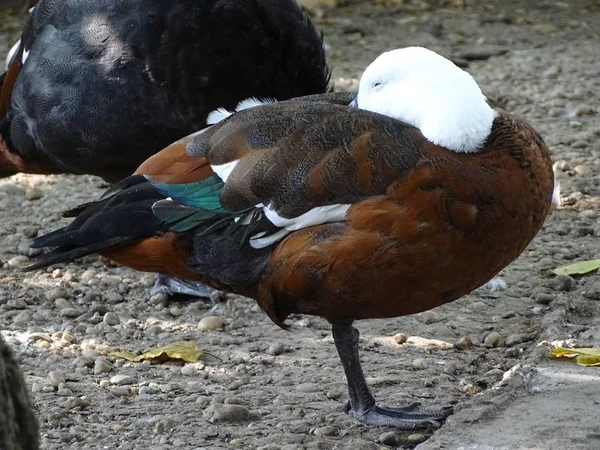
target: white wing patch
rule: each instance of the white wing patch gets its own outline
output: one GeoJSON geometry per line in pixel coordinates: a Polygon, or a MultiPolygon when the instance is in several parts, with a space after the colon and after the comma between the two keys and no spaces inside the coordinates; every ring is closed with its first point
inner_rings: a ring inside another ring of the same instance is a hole
{"type": "Polygon", "coordinates": [[[333,204],[314,208],[299,216],[294,218],[288,219],[280,217],[276,212],[268,207],[263,209],[267,218],[275,225],[291,231],[325,223],[334,222],[345,220],[346,213],[351,204],[333,204]]]}
{"type": "Polygon", "coordinates": [[[270,98],[262,99],[258,99],[253,97],[241,101],[237,105],[234,111],[230,111],[224,108],[219,108],[211,112],[207,117],[207,125],[213,125],[229,117],[236,112],[237,112],[254,107],[277,102],[275,99],[270,98]]]}
{"type": "Polygon", "coordinates": [[[299,216],[294,218],[287,219],[280,216],[274,210],[269,207],[262,207],[266,217],[275,225],[283,229],[271,235],[264,237],[264,232],[258,233],[250,238],[250,245],[254,248],[263,248],[272,244],[282,239],[293,231],[320,224],[344,221],[350,204],[336,204],[314,208],[299,216]]]}
{"type": "Polygon", "coordinates": [[[219,165],[211,165],[211,169],[222,179],[225,184],[231,173],[234,169],[239,161],[238,159],[233,161],[219,165]]]}

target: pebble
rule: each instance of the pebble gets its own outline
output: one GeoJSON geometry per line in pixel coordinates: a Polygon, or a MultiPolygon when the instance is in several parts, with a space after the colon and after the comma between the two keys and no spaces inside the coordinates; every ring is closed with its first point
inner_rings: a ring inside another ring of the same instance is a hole
{"type": "Polygon", "coordinates": [[[230,323],[229,328],[232,330],[238,329],[243,327],[246,325],[246,321],[243,319],[240,318],[235,320],[230,323]]]}
{"type": "Polygon", "coordinates": [[[570,291],[573,285],[573,278],[567,275],[561,275],[558,275],[549,281],[549,286],[553,289],[557,291],[567,292],[570,291]]]}
{"type": "Polygon", "coordinates": [[[505,372],[500,369],[491,369],[484,374],[484,376],[489,377],[493,377],[499,379],[500,379],[503,377],[504,373],[505,372]]]}
{"type": "Polygon", "coordinates": [[[276,343],[272,343],[269,347],[267,351],[268,354],[272,356],[277,356],[283,353],[284,353],[285,349],[284,345],[282,343],[278,342],[276,343]]]}
{"type": "Polygon", "coordinates": [[[494,331],[488,334],[484,339],[483,343],[487,348],[491,348],[496,347],[498,346],[501,340],[501,335],[494,331]]]}
{"type": "Polygon", "coordinates": [[[28,257],[23,255],[17,255],[8,260],[7,263],[10,268],[18,268],[23,266],[29,264],[29,260],[30,261],[28,257]]]}
{"type": "Polygon", "coordinates": [[[56,391],[56,395],[68,397],[73,395],[73,394],[72,390],[67,387],[61,387],[56,391]]]}
{"type": "Polygon", "coordinates": [[[26,199],[31,201],[33,200],[37,200],[41,198],[43,194],[41,190],[35,187],[27,187],[25,191],[25,197],[26,199]]]}
{"type": "Polygon", "coordinates": [[[194,376],[198,374],[198,369],[196,365],[194,364],[185,364],[181,369],[180,371],[182,375],[187,376],[194,376]]]}
{"type": "Polygon", "coordinates": [[[471,348],[473,344],[470,338],[463,336],[452,346],[457,350],[465,350],[471,348]]]}
{"type": "Polygon", "coordinates": [[[96,271],[92,269],[87,269],[82,273],[80,277],[80,281],[84,283],[87,283],[96,276],[96,271]]]}
{"type": "Polygon", "coordinates": [[[457,372],[457,367],[456,363],[450,362],[452,363],[447,364],[444,369],[443,372],[450,375],[455,375],[457,372]]]}
{"type": "Polygon", "coordinates": [[[504,342],[504,344],[508,347],[510,347],[521,343],[526,341],[527,337],[521,334],[514,334],[507,336],[504,342]]]}
{"type": "Polygon", "coordinates": [[[319,390],[319,386],[315,383],[309,383],[302,383],[297,385],[295,389],[295,390],[299,392],[306,393],[316,392],[319,390]]]}
{"type": "Polygon", "coordinates": [[[387,446],[393,447],[397,445],[398,441],[396,434],[392,431],[388,431],[381,434],[378,439],[379,442],[387,446]]]}
{"type": "Polygon", "coordinates": [[[158,393],[159,391],[158,389],[148,386],[143,386],[139,388],[139,395],[153,395],[158,393]]]}
{"type": "Polygon", "coordinates": [[[54,305],[59,309],[69,308],[73,308],[73,304],[69,301],[66,299],[62,297],[60,297],[55,300],[54,301],[54,305]]]}
{"type": "Polygon", "coordinates": [[[68,295],[68,293],[64,288],[60,287],[55,287],[57,288],[50,289],[46,294],[46,299],[53,302],[60,298],[66,298],[68,295]]]}
{"type": "Polygon", "coordinates": [[[82,356],[89,358],[94,359],[98,358],[100,356],[100,352],[97,351],[92,349],[87,348],[82,351],[82,356]]]}
{"type": "Polygon", "coordinates": [[[13,322],[14,325],[25,325],[29,323],[32,319],[32,314],[27,311],[23,311],[18,314],[18,315],[14,317],[13,322]]]}
{"type": "Polygon", "coordinates": [[[442,320],[442,317],[437,313],[433,311],[426,311],[421,314],[422,321],[426,324],[430,324],[438,322],[442,320]]]}
{"type": "Polygon", "coordinates": [[[87,367],[91,368],[94,366],[94,362],[91,358],[84,356],[79,356],[73,361],[73,365],[76,367],[87,367]]]}
{"type": "Polygon", "coordinates": [[[205,410],[204,416],[208,418],[212,422],[216,421],[219,422],[239,422],[247,420],[249,418],[250,414],[249,410],[244,406],[232,404],[217,404],[215,403],[205,410]]]}
{"type": "Polygon", "coordinates": [[[407,342],[408,338],[409,337],[405,334],[403,333],[399,333],[393,336],[397,344],[401,345],[407,342]]]}
{"type": "Polygon", "coordinates": [[[424,359],[420,358],[416,358],[412,363],[412,368],[416,370],[423,370],[427,368],[427,363],[424,359]]]}
{"type": "Polygon", "coordinates": [[[315,429],[314,432],[313,432],[315,436],[336,436],[339,434],[339,430],[335,427],[330,425],[328,426],[320,427],[315,429]]]}
{"type": "Polygon", "coordinates": [[[65,383],[65,375],[58,371],[50,371],[47,376],[48,380],[52,386],[57,387],[58,387],[60,383],[65,383]]]}
{"type": "Polygon", "coordinates": [[[103,322],[107,324],[112,326],[120,324],[120,318],[116,313],[112,312],[108,312],[104,315],[103,320],[103,322]]]}
{"type": "Polygon", "coordinates": [[[111,390],[112,394],[118,397],[122,397],[129,396],[131,393],[130,388],[127,386],[114,386],[111,390]]]}
{"type": "Polygon", "coordinates": [[[207,316],[200,320],[198,325],[198,329],[202,331],[213,330],[224,327],[224,320],[217,316],[207,316]]]}
{"type": "Polygon", "coordinates": [[[200,405],[201,406],[206,406],[211,403],[211,397],[207,396],[199,396],[196,400],[196,404],[200,405]]]}
{"type": "Polygon", "coordinates": [[[335,389],[330,389],[326,394],[327,397],[333,400],[337,400],[337,399],[341,398],[344,393],[342,390],[334,388],[335,389]]]}
{"type": "Polygon", "coordinates": [[[79,311],[77,309],[73,308],[65,308],[61,309],[60,314],[61,316],[71,318],[78,317],[81,315],[79,311]]]}
{"type": "Polygon", "coordinates": [[[550,294],[542,292],[535,294],[535,302],[539,304],[546,305],[550,304],[554,299],[554,296],[550,294]]]}
{"type": "Polygon", "coordinates": [[[106,359],[102,357],[98,357],[94,362],[94,375],[98,375],[111,372],[113,370],[113,366],[106,359]]]}
{"type": "Polygon", "coordinates": [[[407,438],[408,442],[412,444],[415,444],[423,442],[425,440],[425,436],[423,434],[417,433],[416,433],[409,435],[407,438]]]}
{"type": "Polygon", "coordinates": [[[134,383],[134,378],[131,376],[126,375],[122,374],[118,374],[110,378],[110,383],[114,385],[119,385],[121,386],[126,385],[130,385],[134,383]]]}

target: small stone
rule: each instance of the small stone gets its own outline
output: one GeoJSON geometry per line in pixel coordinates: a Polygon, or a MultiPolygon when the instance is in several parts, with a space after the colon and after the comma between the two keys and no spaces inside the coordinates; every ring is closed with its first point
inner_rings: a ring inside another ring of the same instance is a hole
{"type": "Polygon", "coordinates": [[[92,269],[87,269],[82,273],[80,277],[80,281],[84,283],[87,283],[96,276],[96,271],[92,269]]]}
{"type": "Polygon", "coordinates": [[[443,371],[445,373],[451,375],[455,375],[457,372],[457,366],[455,363],[451,362],[452,363],[447,364],[443,371]]]}
{"type": "Polygon", "coordinates": [[[68,332],[64,331],[61,336],[60,339],[60,340],[65,342],[68,343],[72,343],[74,340],[74,336],[68,332]]]}
{"type": "Polygon", "coordinates": [[[50,301],[55,301],[59,298],[65,298],[68,296],[68,292],[63,288],[61,287],[57,287],[50,290],[46,293],[46,299],[50,301]]]}
{"type": "Polygon", "coordinates": [[[521,343],[526,341],[527,337],[521,334],[513,334],[508,336],[507,336],[504,342],[504,346],[510,347],[521,343]]]}
{"type": "Polygon", "coordinates": [[[99,382],[99,386],[102,387],[109,387],[111,385],[109,380],[104,379],[99,382]]]}
{"type": "Polygon", "coordinates": [[[153,395],[158,393],[160,391],[159,390],[149,386],[144,386],[140,387],[138,392],[140,396],[141,395],[153,395]]]}
{"type": "Polygon", "coordinates": [[[111,326],[117,325],[120,324],[120,318],[116,313],[112,312],[108,312],[104,315],[103,320],[103,322],[111,326]]]}
{"type": "Polygon", "coordinates": [[[35,393],[41,392],[42,390],[43,385],[40,383],[34,382],[31,387],[31,391],[35,393]]]}
{"type": "Polygon", "coordinates": [[[10,268],[18,268],[23,266],[29,264],[30,261],[28,257],[23,255],[17,255],[8,260],[7,263],[10,268]]]}
{"type": "Polygon", "coordinates": [[[198,374],[198,369],[196,365],[194,364],[185,364],[180,370],[182,375],[187,376],[194,376],[198,374]]]}
{"type": "Polygon", "coordinates": [[[398,345],[401,345],[407,342],[408,338],[409,337],[405,334],[403,333],[399,333],[393,336],[395,340],[398,345]]]}
{"type": "Polygon", "coordinates": [[[94,362],[91,358],[84,356],[79,356],[73,361],[73,365],[76,367],[87,367],[91,368],[94,366],[94,362]]]}
{"type": "Polygon", "coordinates": [[[314,435],[317,436],[336,436],[339,434],[339,430],[336,427],[328,425],[330,426],[319,427],[314,430],[314,435]]]}
{"type": "Polygon", "coordinates": [[[336,400],[342,397],[343,393],[343,391],[339,389],[335,389],[335,388],[328,391],[327,390],[326,396],[331,399],[334,400],[336,400]]]}
{"type": "Polygon", "coordinates": [[[99,357],[101,353],[95,350],[91,349],[87,348],[89,349],[84,349],[82,352],[82,356],[92,359],[95,359],[99,357]]]}
{"type": "Polygon", "coordinates": [[[54,300],[54,302],[55,306],[59,309],[69,308],[73,308],[73,306],[71,302],[62,297],[60,297],[54,300]]]}
{"type": "Polygon", "coordinates": [[[204,415],[212,421],[223,422],[239,422],[247,420],[251,414],[245,406],[230,404],[227,405],[215,404],[206,409],[204,415]]]}
{"type": "Polygon", "coordinates": [[[427,363],[424,359],[420,358],[416,358],[412,363],[412,368],[416,370],[423,370],[427,368],[427,363]]]}
{"type": "Polygon", "coordinates": [[[224,327],[224,320],[217,316],[208,316],[199,321],[198,328],[200,331],[213,330],[224,327]]]}
{"type": "Polygon", "coordinates": [[[25,191],[25,198],[30,201],[37,200],[41,198],[43,194],[41,190],[35,187],[27,187],[25,191]]]}
{"type": "Polygon", "coordinates": [[[48,380],[52,386],[57,387],[58,387],[60,383],[65,383],[65,375],[58,371],[50,371],[47,376],[48,380]]]}
{"type": "Polygon", "coordinates": [[[172,306],[169,310],[170,315],[174,317],[178,317],[182,315],[183,312],[182,311],[179,307],[175,306],[172,306]]]}
{"type": "Polygon", "coordinates": [[[73,308],[65,308],[61,309],[60,314],[61,316],[71,318],[78,317],[81,315],[79,311],[77,309],[73,308]]]}
{"type": "Polygon", "coordinates": [[[409,435],[407,439],[411,444],[415,444],[423,442],[425,440],[425,436],[422,434],[418,433],[414,433],[414,434],[409,435]]]}
{"type": "Polygon", "coordinates": [[[457,350],[466,350],[472,347],[473,343],[472,342],[468,337],[464,336],[463,336],[452,346],[457,350]]]}
{"type": "Polygon", "coordinates": [[[118,397],[122,397],[129,396],[131,393],[130,388],[127,386],[114,386],[111,390],[112,394],[118,397]]]}
{"type": "Polygon", "coordinates": [[[550,294],[542,292],[535,294],[535,302],[539,304],[546,305],[550,304],[554,299],[554,296],[550,294]]]}
{"type": "Polygon", "coordinates": [[[164,421],[161,421],[157,422],[154,428],[153,432],[155,435],[159,435],[164,433],[165,431],[165,423],[164,421]]]}
{"type": "Polygon", "coordinates": [[[295,389],[299,392],[306,393],[316,392],[319,390],[319,386],[315,383],[309,383],[311,382],[307,383],[302,383],[297,385],[295,389]]]}
{"type": "Polygon", "coordinates": [[[234,320],[230,323],[229,328],[232,330],[238,329],[243,327],[246,325],[246,321],[244,319],[240,318],[235,320],[234,320]]]}
{"type": "Polygon", "coordinates": [[[393,447],[397,445],[398,441],[396,434],[392,431],[388,431],[381,434],[378,439],[379,442],[387,446],[393,447]]]}
{"type": "Polygon", "coordinates": [[[99,357],[94,361],[94,375],[98,375],[111,372],[113,369],[113,367],[105,358],[99,357]]]}
{"type": "Polygon", "coordinates": [[[276,343],[272,343],[269,347],[267,351],[268,354],[272,356],[277,356],[283,353],[284,353],[285,349],[284,345],[282,343],[278,342],[276,343]]]}
{"type": "MultiPolygon", "coordinates": [[[[573,169],[578,175],[583,176],[589,174],[589,169],[584,165],[578,165],[573,168],[573,169]]],[[[571,146],[574,148],[577,148],[573,146],[571,146]]]]}
{"type": "Polygon", "coordinates": [[[486,347],[489,348],[497,347],[499,344],[501,340],[501,335],[494,331],[492,332],[491,332],[485,337],[483,342],[486,347]]]}
{"type": "Polygon", "coordinates": [[[71,397],[65,401],[64,405],[66,409],[71,410],[78,408],[79,409],[83,409],[90,405],[91,403],[90,401],[87,397],[83,396],[81,397],[71,397]]]}
{"type": "Polygon", "coordinates": [[[120,374],[113,376],[110,380],[111,384],[123,386],[124,385],[130,385],[134,383],[134,381],[133,377],[127,375],[120,374]]]}
{"type": "Polygon", "coordinates": [[[503,377],[504,373],[505,372],[500,369],[491,369],[484,374],[484,376],[489,377],[500,379],[503,377]]]}
{"type": "Polygon", "coordinates": [[[426,324],[430,324],[438,322],[442,319],[440,315],[437,313],[433,311],[426,311],[421,314],[422,321],[426,324]]]}
{"type": "Polygon", "coordinates": [[[61,396],[66,396],[64,397],[72,396],[73,394],[72,390],[67,387],[61,387],[56,391],[56,395],[61,396]]]}
{"type": "Polygon", "coordinates": [[[203,407],[204,406],[206,406],[211,403],[211,397],[207,396],[199,396],[196,401],[196,405],[197,404],[203,407]]]}
{"type": "Polygon", "coordinates": [[[573,278],[567,275],[561,275],[558,275],[551,280],[550,280],[549,284],[551,288],[557,291],[567,292],[570,291],[573,285],[573,278]]]}
{"type": "Polygon", "coordinates": [[[14,317],[13,322],[14,325],[27,325],[32,319],[32,314],[27,311],[23,311],[18,314],[18,315],[14,317]]]}

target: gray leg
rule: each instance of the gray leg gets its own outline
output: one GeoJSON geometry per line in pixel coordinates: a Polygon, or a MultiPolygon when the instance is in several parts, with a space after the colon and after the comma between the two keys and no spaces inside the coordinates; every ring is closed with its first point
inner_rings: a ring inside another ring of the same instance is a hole
{"type": "Polygon", "coordinates": [[[184,280],[162,274],[154,274],[154,285],[150,290],[151,295],[163,293],[170,296],[177,295],[184,295],[203,298],[210,299],[212,303],[217,303],[226,299],[227,294],[204,285],[202,283],[184,280]]]}
{"type": "Polygon", "coordinates": [[[333,324],[332,331],[336,347],[343,365],[348,384],[350,412],[357,420],[371,425],[393,427],[406,430],[428,427],[434,423],[443,420],[453,412],[451,407],[437,412],[414,412],[420,404],[415,403],[403,408],[386,408],[377,406],[375,400],[370,391],[362,370],[359,358],[358,350],[359,332],[349,323],[333,324]]]}

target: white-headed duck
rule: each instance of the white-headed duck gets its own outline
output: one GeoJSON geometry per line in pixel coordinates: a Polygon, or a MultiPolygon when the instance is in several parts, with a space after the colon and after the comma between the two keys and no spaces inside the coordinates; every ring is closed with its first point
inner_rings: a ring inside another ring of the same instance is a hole
{"type": "Polygon", "coordinates": [[[548,150],[539,134],[521,118],[491,109],[474,79],[445,58],[424,48],[394,50],[378,57],[363,73],[358,94],[327,94],[249,108],[233,114],[205,130],[178,141],[144,162],[133,176],[118,183],[97,203],[81,210],[71,225],[35,240],[35,247],[55,247],[31,268],[42,267],[94,252],[142,271],[159,271],[253,298],[276,324],[282,327],[289,314],[309,314],[324,317],[332,324],[333,337],[348,381],[350,412],[356,419],[370,424],[411,429],[448,416],[450,408],[435,412],[417,411],[415,404],[401,409],[377,406],[364,377],[358,357],[358,331],[351,325],[358,319],[395,317],[421,312],[452,301],[481,286],[521,254],[540,229],[550,209],[553,191],[553,173],[548,150]]]}

